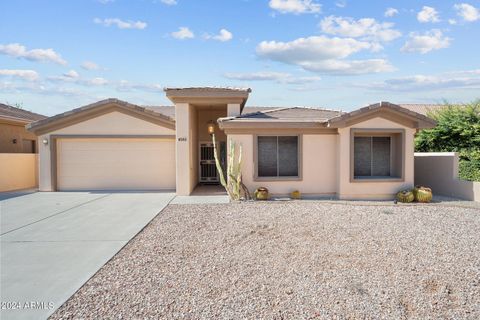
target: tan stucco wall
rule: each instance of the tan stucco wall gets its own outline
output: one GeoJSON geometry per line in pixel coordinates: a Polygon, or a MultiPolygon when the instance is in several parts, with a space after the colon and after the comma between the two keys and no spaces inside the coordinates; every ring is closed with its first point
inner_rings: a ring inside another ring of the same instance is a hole
{"type": "Polygon", "coordinates": [[[440,152],[436,153],[415,153],[415,184],[430,187],[434,194],[453,197],[480,202],[480,182],[466,181],[458,179],[458,153],[448,152],[440,152]]]}
{"type": "Polygon", "coordinates": [[[189,195],[193,190],[197,183],[198,170],[197,166],[198,162],[197,148],[198,142],[198,135],[197,112],[194,106],[187,103],[178,103],[175,105],[176,119],[176,188],[178,195],[189,195]]]}
{"type": "Polygon", "coordinates": [[[295,190],[299,190],[303,195],[331,196],[336,193],[337,174],[336,170],[337,164],[336,152],[337,144],[337,135],[333,134],[306,134],[302,135],[302,181],[254,181],[254,135],[250,134],[232,134],[227,136],[237,143],[242,145],[243,152],[242,173],[242,178],[244,183],[251,192],[260,186],[267,187],[272,194],[281,195],[286,195],[295,190]]]}
{"type": "Polygon", "coordinates": [[[39,191],[52,191],[50,148],[50,137],[52,134],[59,135],[67,134],[70,135],[174,135],[175,131],[122,113],[115,111],[89,120],[42,135],[38,137],[39,153],[39,191]],[[45,145],[42,143],[43,139],[47,139],[49,144],[45,145]]]}
{"type": "Polygon", "coordinates": [[[414,181],[414,135],[416,130],[382,118],[378,117],[354,125],[350,127],[340,128],[338,138],[338,157],[339,161],[338,178],[338,197],[342,199],[388,199],[393,198],[394,194],[401,190],[413,187],[414,181]],[[371,181],[353,182],[350,181],[350,136],[352,128],[373,129],[405,129],[405,155],[404,181],[392,182],[371,181]]]}
{"type": "Polygon", "coordinates": [[[7,153],[0,153],[0,192],[24,189],[33,188],[37,187],[37,154],[7,153]]]}
{"type": "Polygon", "coordinates": [[[209,121],[213,121],[215,125],[215,137],[217,141],[226,141],[226,136],[223,130],[218,129],[217,119],[222,117],[226,117],[226,110],[198,110],[198,131],[199,137],[198,135],[199,142],[212,141],[211,137],[207,131],[207,125],[209,121]]]}
{"type": "Polygon", "coordinates": [[[17,123],[0,119],[0,153],[18,153],[29,152],[26,150],[24,150],[23,143],[23,139],[36,141],[36,137],[33,133],[26,131],[24,123],[17,123]],[[17,140],[16,144],[12,143],[13,139],[17,140]]]}
{"type": "Polygon", "coordinates": [[[199,112],[193,106],[189,115],[190,119],[189,121],[191,125],[190,128],[190,138],[189,142],[190,154],[189,160],[190,158],[190,174],[189,185],[190,193],[198,183],[199,165],[198,166],[199,161],[198,154],[198,133],[199,135],[198,126],[198,118],[199,112]]]}

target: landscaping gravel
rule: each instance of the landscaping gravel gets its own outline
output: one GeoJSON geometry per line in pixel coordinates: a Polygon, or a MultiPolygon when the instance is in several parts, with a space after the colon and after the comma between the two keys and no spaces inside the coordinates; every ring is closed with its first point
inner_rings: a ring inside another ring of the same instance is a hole
{"type": "Polygon", "coordinates": [[[122,319],[138,318],[199,319],[399,319],[409,318],[432,319],[480,319],[480,210],[476,208],[430,205],[402,206],[357,204],[353,202],[329,203],[318,201],[301,201],[192,205],[170,205],[56,312],[51,318],[122,319]]]}

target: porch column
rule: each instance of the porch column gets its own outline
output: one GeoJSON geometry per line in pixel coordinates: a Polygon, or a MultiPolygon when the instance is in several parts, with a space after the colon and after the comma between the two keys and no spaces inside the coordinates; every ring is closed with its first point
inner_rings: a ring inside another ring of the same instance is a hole
{"type": "Polygon", "coordinates": [[[191,175],[191,150],[190,146],[192,138],[190,129],[192,125],[191,121],[192,119],[192,107],[187,103],[175,103],[176,131],[176,191],[177,195],[190,195],[192,190],[190,173],[191,175]]]}
{"type": "Polygon", "coordinates": [[[235,103],[233,104],[229,103],[228,105],[227,103],[227,115],[228,117],[232,117],[239,116],[241,112],[241,106],[239,103],[235,103]]]}

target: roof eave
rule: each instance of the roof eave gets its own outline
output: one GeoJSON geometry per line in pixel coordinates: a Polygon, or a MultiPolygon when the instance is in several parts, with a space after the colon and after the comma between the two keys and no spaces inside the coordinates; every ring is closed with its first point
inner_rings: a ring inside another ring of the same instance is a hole
{"type": "Polygon", "coordinates": [[[165,115],[121,100],[111,98],[96,102],[92,104],[81,107],[44,119],[30,123],[26,126],[27,130],[39,135],[62,128],[70,124],[71,120],[76,124],[75,119],[83,118],[83,114],[90,114],[95,115],[97,111],[102,108],[113,107],[117,107],[119,110],[123,109],[143,116],[147,118],[155,119],[158,121],[163,123],[167,127],[174,129],[175,127],[175,120],[165,115]]]}
{"type": "Polygon", "coordinates": [[[412,121],[412,127],[417,129],[432,128],[436,126],[436,121],[422,114],[409,110],[398,105],[387,102],[382,102],[370,105],[353,111],[333,118],[328,121],[328,126],[332,128],[339,128],[346,127],[348,123],[365,115],[378,113],[384,111],[397,114],[412,121]]]}
{"type": "Polygon", "coordinates": [[[218,122],[220,129],[237,129],[241,128],[245,129],[268,128],[317,128],[326,127],[327,121],[297,120],[283,120],[279,119],[273,120],[240,120],[220,121],[220,118],[218,122]]]}

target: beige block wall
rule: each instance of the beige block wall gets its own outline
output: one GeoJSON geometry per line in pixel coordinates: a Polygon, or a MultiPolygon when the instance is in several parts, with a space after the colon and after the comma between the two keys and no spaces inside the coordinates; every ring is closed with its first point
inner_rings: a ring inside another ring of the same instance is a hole
{"type": "Polygon", "coordinates": [[[342,199],[391,199],[398,191],[413,187],[414,183],[414,135],[416,130],[411,128],[405,127],[400,124],[378,117],[351,126],[339,129],[338,142],[339,147],[338,152],[339,165],[338,172],[338,197],[342,199]],[[369,181],[355,182],[350,182],[350,133],[352,128],[373,129],[405,129],[405,154],[404,181],[392,182],[369,181]]]}
{"type": "Polygon", "coordinates": [[[39,155],[39,191],[52,191],[50,147],[50,136],[53,135],[139,135],[175,135],[175,130],[169,129],[140,119],[115,111],[71,126],[60,129],[38,137],[39,155]],[[49,142],[46,146],[41,142],[46,138],[49,142]]]}
{"type": "Polygon", "coordinates": [[[0,153],[0,192],[34,188],[37,186],[37,161],[38,157],[37,154],[7,153],[0,153]]]}
{"type": "Polygon", "coordinates": [[[305,196],[311,195],[320,196],[332,196],[336,193],[337,187],[337,135],[333,134],[328,135],[322,134],[304,134],[302,137],[302,181],[254,181],[254,135],[250,134],[232,134],[227,137],[237,143],[242,145],[243,152],[242,173],[242,178],[244,183],[251,192],[260,186],[267,187],[272,194],[281,195],[286,195],[295,190],[299,190],[305,196]]]}
{"type": "Polygon", "coordinates": [[[468,200],[480,202],[480,182],[466,181],[458,179],[458,153],[448,152],[440,152],[436,153],[415,153],[415,184],[431,187],[433,194],[448,196],[468,200]]]}

